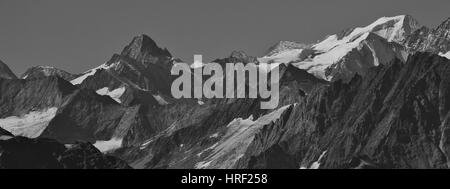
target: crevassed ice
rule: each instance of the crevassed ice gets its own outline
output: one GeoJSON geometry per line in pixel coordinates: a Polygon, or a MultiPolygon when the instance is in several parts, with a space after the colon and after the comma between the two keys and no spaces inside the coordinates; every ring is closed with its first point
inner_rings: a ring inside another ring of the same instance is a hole
{"type": "Polygon", "coordinates": [[[33,111],[26,114],[22,116],[13,116],[1,119],[0,120],[0,127],[10,132],[16,136],[23,136],[33,138],[39,137],[48,125],[51,120],[55,117],[57,110],[56,106],[42,111],[33,111]]]}

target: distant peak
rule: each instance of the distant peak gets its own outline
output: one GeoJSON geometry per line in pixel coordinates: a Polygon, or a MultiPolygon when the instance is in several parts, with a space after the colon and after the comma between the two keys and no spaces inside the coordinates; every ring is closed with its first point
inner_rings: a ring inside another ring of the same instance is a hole
{"type": "Polygon", "coordinates": [[[57,69],[57,68],[50,66],[45,66],[40,65],[36,66],[31,67],[33,68],[47,69],[57,69]]]}
{"type": "Polygon", "coordinates": [[[139,35],[133,38],[132,42],[130,42],[141,46],[142,47],[157,47],[157,45],[155,41],[147,35],[146,34],[143,34],[139,35]]]}
{"type": "Polygon", "coordinates": [[[437,28],[439,31],[439,29],[443,29],[447,30],[450,29],[450,17],[448,18],[440,24],[437,28]]]}
{"type": "Polygon", "coordinates": [[[243,58],[247,57],[247,55],[244,51],[240,50],[234,50],[230,55],[230,57],[237,58],[243,58]]]}
{"type": "Polygon", "coordinates": [[[240,50],[233,50],[229,57],[220,59],[213,60],[212,62],[221,63],[245,63],[243,64],[252,63],[258,63],[258,61],[256,57],[251,56],[247,55],[244,51],[240,50]]]}
{"type": "Polygon", "coordinates": [[[269,48],[266,54],[268,56],[287,50],[296,49],[307,49],[311,47],[311,45],[309,44],[300,43],[292,41],[280,41],[276,43],[276,44],[269,48]]]}
{"type": "Polygon", "coordinates": [[[403,42],[407,36],[411,34],[415,31],[421,27],[421,26],[412,16],[408,15],[397,15],[399,16],[383,17],[379,18],[370,24],[364,27],[351,28],[343,31],[336,35],[336,38],[339,40],[346,38],[352,38],[356,36],[362,35],[362,34],[371,32],[376,34],[384,38],[390,42],[392,41],[397,42],[403,42]]]}
{"type": "Polygon", "coordinates": [[[163,57],[167,58],[172,56],[171,55],[167,49],[163,49],[158,46],[154,40],[147,35],[143,34],[142,34],[133,38],[131,42],[124,48],[121,54],[123,56],[125,56],[136,60],[142,62],[151,62],[154,57],[163,57]]]}
{"type": "Polygon", "coordinates": [[[13,79],[17,79],[17,77],[5,63],[0,60],[0,78],[13,79]]]}

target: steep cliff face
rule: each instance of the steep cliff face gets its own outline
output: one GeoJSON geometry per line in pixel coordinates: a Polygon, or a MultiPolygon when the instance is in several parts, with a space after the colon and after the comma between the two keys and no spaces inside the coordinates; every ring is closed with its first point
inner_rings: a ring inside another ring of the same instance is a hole
{"type": "MultiPolygon", "coordinates": [[[[98,67],[76,76],[55,68],[43,67],[30,68],[21,79],[17,79],[7,66],[0,62],[0,168],[129,168],[121,161],[100,153],[108,153],[125,160],[135,168],[315,168],[450,168],[450,74],[449,23],[448,19],[435,29],[421,28],[412,17],[404,15],[393,17],[382,17],[368,26],[348,29],[311,45],[282,41],[271,48],[266,56],[258,58],[250,56],[241,51],[233,51],[230,56],[212,61],[223,65],[227,63],[241,63],[258,68],[268,62],[271,67],[260,70],[269,73],[276,67],[280,71],[278,107],[272,110],[260,109],[260,103],[268,99],[250,99],[247,94],[242,98],[208,98],[176,99],[172,98],[170,87],[173,80],[170,70],[175,60],[167,49],[160,48],[149,36],[141,35],[136,37],[118,54],[114,54],[110,60],[98,67]]],[[[205,82],[211,75],[194,75],[204,66],[191,66],[191,78],[201,77],[205,82]]],[[[244,86],[245,90],[260,88],[259,83],[250,86],[247,77],[244,86]]],[[[224,87],[227,81],[223,76],[223,86],[213,87],[224,87]]]]}
{"type": "Polygon", "coordinates": [[[11,79],[17,79],[17,77],[10,69],[7,65],[0,60],[0,78],[11,79]]]}
{"type": "MultiPolygon", "coordinates": [[[[294,91],[300,80],[290,81],[283,78],[282,92],[281,96],[291,96],[278,109],[271,111],[258,111],[258,100],[243,99],[225,104],[209,104],[190,106],[188,112],[196,112],[188,116],[180,115],[166,120],[167,128],[138,147],[123,148],[114,154],[128,161],[134,168],[448,168],[449,147],[448,136],[450,113],[450,61],[439,56],[426,53],[419,53],[410,57],[406,63],[397,60],[389,64],[369,69],[365,77],[357,75],[348,83],[340,81],[329,84],[320,82],[302,94],[289,95],[294,91]]],[[[173,111],[180,110],[181,105],[175,105],[170,114],[174,115],[173,111]]]]}
{"type": "Polygon", "coordinates": [[[144,65],[153,64],[165,64],[172,56],[167,49],[163,49],[157,46],[156,42],[146,35],[142,34],[133,38],[129,45],[124,48],[121,54],[121,56],[127,57],[136,60],[144,65]]]}
{"type": "Polygon", "coordinates": [[[266,125],[256,136],[245,155],[239,161],[237,168],[277,168],[281,167],[300,168],[449,168],[449,145],[448,141],[450,84],[450,61],[441,57],[425,53],[411,56],[406,64],[398,60],[390,65],[378,67],[370,70],[365,78],[356,75],[348,84],[337,82],[328,87],[319,88],[289,111],[285,111],[280,120],[272,124],[266,125]],[[285,162],[275,161],[284,160],[285,162]]]}
{"type": "Polygon", "coordinates": [[[149,37],[145,35],[141,35],[134,38],[123,50],[120,54],[114,54],[110,60],[96,68],[90,70],[84,73],[80,76],[72,80],[72,84],[78,85],[82,88],[91,89],[102,95],[107,95],[112,97],[118,102],[124,105],[148,104],[155,105],[165,105],[171,101],[170,86],[172,79],[170,72],[173,60],[172,56],[167,49],[163,49],[157,46],[155,42],[149,37]]]}
{"type": "MultiPolygon", "coordinates": [[[[405,48],[399,44],[394,42],[389,42],[385,39],[375,34],[369,33],[364,40],[360,42],[358,46],[350,51],[341,58],[325,69],[325,76],[332,81],[336,81],[340,79],[348,81],[356,74],[365,75],[370,68],[378,66],[382,64],[387,64],[396,59],[399,59],[406,62],[407,54],[405,48]]],[[[300,66],[302,64],[296,64],[300,66]]]]}
{"type": "Polygon", "coordinates": [[[81,89],[58,77],[53,76],[36,79],[22,80],[16,80],[0,79],[0,90],[5,92],[0,93],[0,127],[18,136],[24,136],[32,138],[43,137],[53,138],[63,143],[72,143],[78,141],[88,141],[94,143],[98,141],[102,141],[98,145],[103,146],[113,142],[112,139],[117,140],[119,144],[116,148],[134,141],[141,141],[153,132],[152,128],[146,127],[145,109],[140,106],[124,107],[120,105],[111,98],[107,96],[100,96],[93,91],[88,89],[81,89]]]}
{"type": "Polygon", "coordinates": [[[250,143],[252,138],[262,126],[278,119],[281,113],[285,111],[291,104],[303,99],[318,86],[324,86],[329,83],[319,79],[308,73],[293,66],[286,66],[281,64],[279,69],[281,77],[280,86],[280,95],[279,110],[260,110],[260,103],[263,99],[219,99],[205,100],[203,104],[189,99],[177,101],[170,105],[159,107],[147,115],[152,124],[161,126],[157,133],[139,146],[131,146],[117,150],[114,154],[130,163],[134,168],[232,168],[250,143]]]}

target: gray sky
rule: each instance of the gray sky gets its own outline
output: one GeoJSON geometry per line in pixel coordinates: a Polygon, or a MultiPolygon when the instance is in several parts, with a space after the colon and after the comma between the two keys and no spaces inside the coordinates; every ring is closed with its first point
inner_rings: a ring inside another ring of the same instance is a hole
{"type": "Polygon", "coordinates": [[[272,45],[280,40],[289,40],[310,43],[350,27],[366,25],[380,17],[407,14],[411,15],[424,25],[434,27],[449,17],[450,1],[446,0],[329,0],[209,0],[49,0],[0,0],[0,58],[18,75],[22,74],[27,68],[36,65],[45,65],[54,66],[73,73],[78,73],[97,66],[108,60],[114,53],[119,52],[136,35],[143,33],[151,37],[162,47],[167,47],[171,53],[187,62],[193,62],[193,54],[202,54],[205,61],[228,56],[232,50],[243,50],[251,55],[260,56],[272,45]]]}

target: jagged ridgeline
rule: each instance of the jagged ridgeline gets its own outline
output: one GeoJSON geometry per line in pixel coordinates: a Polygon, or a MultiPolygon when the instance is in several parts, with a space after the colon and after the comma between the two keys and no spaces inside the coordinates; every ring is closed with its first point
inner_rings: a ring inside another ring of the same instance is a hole
{"type": "MultiPolygon", "coordinates": [[[[448,19],[434,29],[422,26],[410,16],[402,15],[393,17],[383,17],[366,26],[347,29],[311,44],[282,41],[269,48],[265,55],[258,57],[249,55],[241,51],[234,51],[226,58],[218,58],[213,61],[222,65],[226,63],[268,63],[280,70],[279,89],[279,106],[271,110],[260,109],[260,98],[208,99],[175,99],[171,93],[171,85],[176,76],[170,74],[172,65],[181,61],[146,35],[135,36],[124,49],[99,66],[78,74],[47,66],[30,67],[19,79],[4,63],[0,61],[0,168],[246,168],[441,168],[449,168],[450,146],[449,138],[450,118],[450,25],[448,19]]],[[[202,69],[192,65],[191,69],[202,69]]]]}

